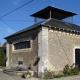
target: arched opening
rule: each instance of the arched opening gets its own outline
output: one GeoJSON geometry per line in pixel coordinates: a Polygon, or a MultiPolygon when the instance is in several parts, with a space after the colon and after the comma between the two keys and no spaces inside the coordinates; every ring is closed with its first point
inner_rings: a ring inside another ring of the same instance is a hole
{"type": "Polygon", "coordinates": [[[75,51],[75,63],[77,66],[78,64],[80,69],[80,50],[79,48],[78,48],[76,48],[75,51]]]}

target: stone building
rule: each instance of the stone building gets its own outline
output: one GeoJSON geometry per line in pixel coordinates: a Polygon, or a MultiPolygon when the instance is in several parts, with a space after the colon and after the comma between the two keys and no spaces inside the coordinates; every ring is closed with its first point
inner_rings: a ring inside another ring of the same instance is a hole
{"type": "Polygon", "coordinates": [[[45,8],[31,15],[31,16],[35,17],[35,24],[22,30],[15,33],[9,36],[5,37],[5,38],[7,41],[7,55],[8,59],[6,65],[8,67],[17,65],[19,61],[23,61],[22,62],[25,67],[28,67],[31,62],[32,61],[33,61],[35,57],[39,56],[40,57],[40,61],[39,61],[38,65],[34,66],[33,67],[34,72],[37,72],[39,77],[42,72],[43,74],[45,69],[53,71],[62,71],[64,66],[67,64],[71,64],[70,65],[74,63],[76,64],[80,64],[80,58],[79,60],[80,54],[80,26],[77,25],[73,23],[73,16],[78,14],[72,12],[60,9],[55,7],[49,6],[45,8]],[[70,17],[71,21],[72,22],[69,22],[63,21],[70,17]],[[37,18],[41,18],[44,20],[40,22],[37,22],[37,18]]]}

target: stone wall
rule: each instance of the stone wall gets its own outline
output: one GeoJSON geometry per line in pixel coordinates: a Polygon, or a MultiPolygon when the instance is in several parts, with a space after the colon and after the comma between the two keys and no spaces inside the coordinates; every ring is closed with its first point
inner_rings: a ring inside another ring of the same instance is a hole
{"type": "Polygon", "coordinates": [[[21,60],[23,60],[23,65],[26,67],[28,67],[31,62],[32,61],[33,61],[36,56],[40,56],[40,61],[38,65],[39,66],[34,66],[34,71],[37,72],[38,70],[38,74],[40,72],[45,72],[42,70],[46,67],[45,66],[49,69],[47,70],[58,71],[64,70],[63,69],[66,64],[70,64],[70,65],[74,63],[75,63],[75,49],[78,48],[80,49],[80,35],[72,34],[73,33],[68,33],[63,31],[59,31],[52,29],[48,29],[48,27],[43,27],[42,25],[42,28],[37,28],[36,30],[34,29],[20,34],[9,38],[8,38],[7,42],[8,41],[9,52],[8,56],[9,54],[9,62],[7,64],[9,63],[9,66],[16,66],[18,65],[18,61],[21,60]],[[13,42],[19,39],[24,38],[30,38],[31,36],[32,47],[30,49],[22,50],[18,50],[14,51],[12,48],[12,42],[13,42]],[[44,62],[47,61],[46,63],[44,62]]]}
{"type": "Polygon", "coordinates": [[[71,65],[71,64],[75,63],[75,48],[79,48],[80,50],[80,35],[76,35],[71,33],[68,33],[60,31],[53,30],[49,30],[48,35],[49,35],[48,39],[49,37],[48,42],[48,52],[49,50],[48,55],[48,61],[49,59],[48,64],[48,70],[56,71],[60,71],[64,69],[62,68],[67,64],[71,65]]]}
{"type": "MultiPolygon", "coordinates": [[[[38,32],[37,28],[35,32],[35,30],[31,30],[20,34],[12,37],[8,38],[8,41],[7,39],[9,46],[8,44],[9,48],[9,65],[7,65],[11,67],[12,66],[18,66],[18,62],[19,60],[23,61],[23,66],[27,68],[29,65],[29,64],[33,63],[33,61],[38,55],[38,41],[37,34],[38,36],[38,32]],[[16,41],[20,39],[22,39],[23,38],[31,38],[31,48],[29,49],[17,50],[13,50],[12,46],[14,45],[12,43],[15,41],[16,41]]],[[[33,67],[33,68],[36,73],[38,68],[39,67],[35,66],[33,67]]]]}
{"type": "Polygon", "coordinates": [[[40,60],[38,64],[38,77],[41,77],[44,72],[44,71],[47,67],[48,62],[47,64],[48,58],[48,28],[43,26],[42,25],[42,29],[41,27],[39,34],[38,35],[38,55],[40,58],[40,60]]]}

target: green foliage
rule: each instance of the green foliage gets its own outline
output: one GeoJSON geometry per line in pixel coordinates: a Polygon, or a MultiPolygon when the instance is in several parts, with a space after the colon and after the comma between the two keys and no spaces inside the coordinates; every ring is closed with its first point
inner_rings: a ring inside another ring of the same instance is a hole
{"type": "Polygon", "coordinates": [[[61,74],[57,74],[59,75],[54,75],[54,78],[58,78],[65,77],[67,75],[61,74]]]}
{"type": "Polygon", "coordinates": [[[25,74],[26,76],[29,75],[31,76],[31,72],[27,71],[25,74]]]}
{"type": "Polygon", "coordinates": [[[52,71],[46,71],[44,74],[44,79],[53,79],[54,77],[54,72],[52,71]]]}
{"type": "Polygon", "coordinates": [[[74,75],[78,75],[79,73],[79,69],[75,67],[74,69],[71,69],[71,73],[74,75]]]}
{"type": "Polygon", "coordinates": [[[54,72],[50,71],[46,71],[44,74],[44,79],[48,79],[59,78],[63,77],[68,76],[78,75],[80,71],[78,65],[72,64],[70,67],[68,64],[64,66],[66,67],[63,68],[63,74],[60,74],[54,75],[54,72]]]}
{"type": "Polygon", "coordinates": [[[63,70],[64,75],[70,75],[68,76],[77,75],[79,74],[79,69],[78,65],[72,64],[72,66],[69,66],[68,64],[66,65],[65,66],[63,70]]]}
{"type": "Polygon", "coordinates": [[[0,66],[5,66],[6,64],[5,55],[4,51],[0,49],[0,66]]]}
{"type": "Polygon", "coordinates": [[[22,78],[30,78],[32,73],[28,71],[22,75],[22,78]]]}
{"type": "Polygon", "coordinates": [[[72,64],[70,67],[67,63],[67,66],[66,64],[63,70],[63,74],[54,75],[54,78],[59,78],[63,77],[68,76],[78,75],[80,71],[78,65],[72,64]]]}
{"type": "Polygon", "coordinates": [[[69,65],[68,64],[66,65],[65,66],[63,70],[63,73],[67,75],[69,75],[71,72],[69,65]]]}
{"type": "Polygon", "coordinates": [[[34,66],[38,65],[39,61],[40,61],[40,57],[38,56],[36,59],[35,63],[33,64],[34,66]]]}

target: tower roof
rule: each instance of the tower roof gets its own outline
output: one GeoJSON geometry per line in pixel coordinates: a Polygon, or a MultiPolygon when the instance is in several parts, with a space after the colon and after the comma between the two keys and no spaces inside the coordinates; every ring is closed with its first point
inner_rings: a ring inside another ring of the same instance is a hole
{"type": "Polygon", "coordinates": [[[65,18],[70,17],[78,14],[72,12],[60,9],[55,7],[49,6],[45,8],[31,15],[31,16],[45,19],[52,18],[56,19],[61,20],[65,18]]]}

